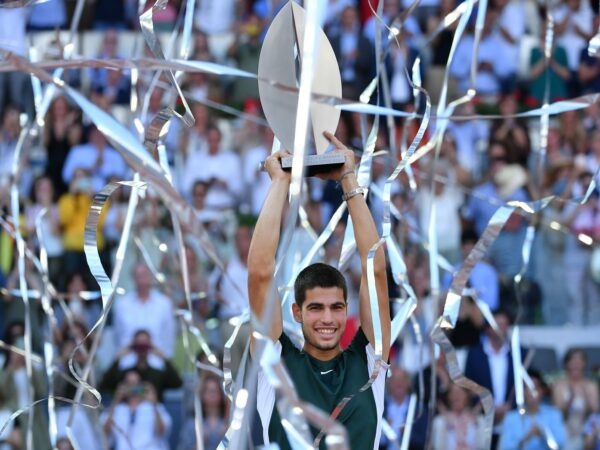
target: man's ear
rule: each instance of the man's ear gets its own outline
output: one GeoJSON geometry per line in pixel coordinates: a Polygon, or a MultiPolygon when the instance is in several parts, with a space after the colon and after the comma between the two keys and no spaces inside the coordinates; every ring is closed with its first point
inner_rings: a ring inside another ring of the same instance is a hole
{"type": "Polygon", "coordinates": [[[292,310],[295,321],[299,323],[302,323],[302,318],[301,309],[295,302],[293,303],[292,304],[292,310]]]}

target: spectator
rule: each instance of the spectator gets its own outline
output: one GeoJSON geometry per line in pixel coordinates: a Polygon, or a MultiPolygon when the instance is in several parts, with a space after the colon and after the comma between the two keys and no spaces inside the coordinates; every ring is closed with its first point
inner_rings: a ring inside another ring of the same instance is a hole
{"type": "Polygon", "coordinates": [[[494,122],[490,130],[491,140],[501,142],[507,150],[507,159],[510,164],[516,163],[526,167],[531,150],[528,127],[526,122],[522,119],[513,116],[518,113],[517,95],[513,93],[509,93],[502,96],[499,103],[500,112],[503,117],[502,119],[494,122]]]}
{"type": "Polygon", "coordinates": [[[505,341],[510,324],[509,314],[501,310],[497,310],[493,315],[501,334],[497,334],[491,326],[487,326],[479,344],[468,349],[464,372],[465,376],[480,385],[491,391],[495,407],[494,414],[494,426],[492,438],[492,448],[496,448],[505,414],[512,408],[514,389],[514,376],[511,350],[505,341]]]}
{"type": "MultiPolygon", "coordinates": [[[[489,308],[493,311],[499,308],[500,304],[499,295],[499,280],[497,270],[483,258],[472,268],[468,281],[469,286],[475,290],[478,298],[487,304],[489,308]]],[[[462,262],[466,259],[478,241],[480,236],[471,229],[465,229],[461,235],[461,246],[462,262]]],[[[444,289],[449,289],[452,281],[452,274],[447,273],[444,276],[444,289]]],[[[462,263],[455,266],[455,272],[460,269],[462,263]]]]}
{"type": "MultiPolygon", "coordinates": [[[[471,180],[477,182],[486,176],[486,171],[485,150],[489,144],[490,128],[488,122],[480,119],[475,118],[471,120],[450,121],[448,131],[455,143],[457,160],[462,168],[470,174],[471,180]]],[[[457,114],[468,116],[476,114],[474,103],[470,102],[458,106],[456,109],[457,114]]]]}
{"type": "Polygon", "coordinates": [[[10,419],[13,412],[7,402],[7,395],[4,391],[4,386],[0,386],[0,423],[3,424],[4,429],[0,433],[0,450],[13,450],[22,448],[22,442],[21,433],[18,425],[14,421],[10,419]]]}
{"type": "MultiPolygon", "coordinates": [[[[28,305],[31,327],[32,348],[37,352],[42,351],[43,342],[42,338],[43,334],[42,324],[44,323],[44,316],[41,301],[41,297],[43,290],[43,283],[41,275],[34,265],[30,258],[26,258],[24,275],[28,293],[28,305]]],[[[26,307],[20,291],[20,273],[18,268],[18,264],[15,264],[6,281],[6,287],[8,291],[8,295],[4,296],[5,307],[4,312],[4,327],[16,322],[24,322],[26,314],[26,307]]]]}
{"type": "Polygon", "coordinates": [[[207,181],[210,187],[205,200],[206,209],[221,210],[235,207],[242,192],[243,186],[241,175],[241,163],[238,155],[234,153],[221,148],[221,130],[212,124],[207,131],[207,151],[199,152],[189,157],[184,170],[182,184],[182,193],[187,196],[191,194],[191,189],[195,181],[207,181]],[[202,171],[198,172],[198,167],[203,167],[202,171]]]}
{"type": "MultiPolygon", "coordinates": [[[[227,400],[223,392],[221,380],[216,376],[209,373],[201,378],[198,394],[201,403],[202,419],[203,441],[203,448],[206,450],[216,450],[224,436],[227,428],[228,406],[227,400]]],[[[196,435],[195,431],[196,421],[196,417],[189,417],[183,425],[178,450],[194,450],[198,448],[196,440],[196,435]]]]}
{"type": "MultiPolygon", "coordinates": [[[[0,72],[0,117],[4,116],[6,108],[11,105],[20,111],[26,113],[30,119],[34,117],[34,111],[33,92],[29,74],[28,73],[17,70],[15,71],[0,72]]],[[[27,57],[28,46],[26,35],[27,7],[2,7],[0,10],[0,50],[8,51],[22,57],[27,57]]],[[[5,58],[1,57],[0,62],[5,58]]]]}
{"type": "Polygon", "coordinates": [[[72,108],[65,96],[57,96],[52,102],[44,121],[43,144],[46,150],[48,156],[45,172],[51,179],[58,197],[67,192],[69,183],[64,181],[62,177],[62,171],[70,149],[80,143],[82,138],[82,128],[80,122],[79,111],[72,108]]]}
{"type": "Polygon", "coordinates": [[[136,370],[132,369],[127,371],[118,386],[109,409],[101,417],[105,434],[109,437],[112,447],[116,450],[164,450],[168,448],[167,439],[170,433],[171,419],[163,405],[159,402],[155,389],[151,383],[145,382],[136,370]]]}
{"type": "Polygon", "coordinates": [[[135,285],[135,291],[129,292],[116,300],[113,309],[113,323],[116,339],[116,345],[119,351],[126,349],[130,344],[138,330],[147,330],[156,346],[167,359],[173,356],[176,333],[176,327],[172,301],[153,287],[153,280],[151,272],[146,265],[139,263],[133,267],[133,277],[135,285]]]}
{"type": "MultiPolygon", "coordinates": [[[[82,269],[86,270],[87,265],[84,250],[84,239],[85,225],[92,202],[92,191],[93,189],[92,180],[87,171],[82,169],[77,169],[73,174],[70,184],[70,190],[59,198],[58,205],[59,218],[63,233],[64,263],[64,267],[65,273],[71,273],[82,269]]],[[[98,249],[102,251],[104,247],[104,241],[102,233],[97,233],[97,240],[98,249]]],[[[99,221],[99,229],[101,229],[103,224],[105,214],[101,213],[99,221]]],[[[91,277],[90,271],[86,271],[86,277],[91,277]]]]}
{"type": "Polygon", "coordinates": [[[454,329],[449,332],[448,336],[452,344],[458,348],[463,348],[477,345],[480,339],[480,336],[485,326],[485,322],[484,317],[478,306],[471,296],[463,296],[461,302],[457,321],[454,329]]]}
{"type": "Polygon", "coordinates": [[[432,432],[432,446],[434,450],[456,449],[467,450],[483,449],[483,443],[485,438],[483,425],[481,417],[477,416],[469,406],[469,394],[464,388],[456,384],[452,384],[447,395],[447,409],[433,419],[432,432]]]}
{"type": "MultiPolygon", "coordinates": [[[[15,108],[9,107],[5,109],[4,117],[0,116],[1,121],[0,136],[0,190],[4,191],[8,189],[11,181],[11,175],[13,163],[19,164],[19,179],[15,181],[19,189],[19,193],[23,198],[28,196],[33,177],[33,172],[32,168],[24,158],[22,152],[20,161],[14,161],[17,144],[21,130],[19,113],[15,108]]],[[[9,197],[5,193],[4,196],[9,197]]]]}
{"type": "Polygon", "coordinates": [[[460,208],[464,201],[463,194],[451,173],[452,168],[446,159],[439,158],[426,176],[432,175],[434,179],[430,182],[424,182],[417,196],[417,203],[422,206],[418,209],[422,235],[427,239],[429,234],[431,208],[436,208],[436,214],[434,226],[438,244],[438,251],[443,256],[453,265],[460,260],[461,228],[460,208]]]}
{"type": "Polygon", "coordinates": [[[253,215],[258,216],[267,193],[270,182],[268,175],[265,171],[260,171],[260,163],[266,159],[270,155],[273,143],[274,135],[270,127],[263,127],[262,133],[262,143],[255,147],[250,149],[245,153],[243,166],[244,172],[244,181],[246,185],[246,190],[250,204],[250,211],[253,215]]]}
{"type": "Polygon", "coordinates": [[[575,348],[569,350],[564,358],[565,376],[555,382],[552,391],[553,401],[557,408],[562,412],[567,431],[567,440],[570,449],[581,448],[583,444],[583,430],[586,418],[592,413],[598,411],[599,406],[599,398],[598,385],[594,380],[587,378],[585,374],[586,364],[586,356],[583,350],[575,348]]]}
{"type": "Polygon", "coordinates": [[[216,2],[209,0],[199,0],[195,12],[194,19],[196,27],[202,32],[210,36],[227,33],[231,31],[237,15],[237,9],[238,5],[236,0],[223,0],[216,2]]]}
{"type": "Polygon", "coordinates": [[[67,16],[65,2],[64,0],[50,0],[47,2],[39,3],[35,3],[30,6],[28,25],[28,29],[31,31],[52,31],[58,29],[64,29],[67,24],[67,16]]]}
{"type": "Polygon", "coordinates": [[[501,39],[498,33],[493,30],[497,20],[498,13],[493,9],[488,9],[477,56],[477,74],[474,86],[470,86],[470,70],[475,42],[473,30],[463,36],[456,49],[456,53],[449,70],[452,77],[456,79],[460,93],[465,94],[469,88],[474,87],[478,94],[486,98],[493,98],[501,93],[501,80],[508,76],[507,59],[503,53],[501,39]]]}
{"type": "Polygon", "coordinates": [[[514,410],[507,413],[502,429],[502,435],[499,450],[541,450],[549,448],[564,448],[566,441],[566,431],[560,413],[555,407],[541,403],[544,397],[545,387],[540,374],[530,370],[529,374],[534,383],[536,393],[526,388],[525,395],[525,414],[523,415],[518,411],[514,410]]]}
{"type": "Polygon", "coordinates": [[[515,91],[516,85],[521,43],[525,34],[527,15],[524,4],[520,1],[498,0],[493,0],[490,6],[498,12],[496,27],[496,31],[499,35],[499,48],[505,59],[503,63],[505,72],[500,79],[502,93],[506,95],[515,91]]]}
{"type": "MultiPolygon", "coordinates": [[[[491,142],[489,148],[489,157],[490,165],[489,172],[490,180],[474,188],[463,212],[464,217],[473,223],[474,229],[478,235],[482,235],[493,215],[502,203],[513,200],[526,202],[530,198],[524,187],[528,181],[528,174],[521,166],[513,164],[507,165],[507,153],[505,147],[499,142],[491,142]]],[[[509,219],[489,251],[488,255],[500,274],[509,278],[520,272],[522,264],[522,260],[519,250],[522,246],[527,226],[525,217],[514,213],[509,219]]]]}
{"type": "Polygon", "coordinates": [[[333,49],[336,55],[341,74],[342,84],[342,94],[344,98],[351,99],[357,99],[370,82],[375,75],[374,68],[375,57],[373,48],[369,40],[361,34],[357,9],[353,6],[346,6],[341,13],[339,31],[336,33],[329,32],[329,38],[333,49]]]}
{"type": "Polygon", "coordinates": [[[600,413],[592,413],[588,418],[584,426],[583,432],[584,438],[584,450],[600,450],[600,413]]]}
{"type": "Polygon", "coordinates": [[[116,388],[120,380],[122,380],[125,373],[134,368],[141,377],[142,381],[150,383],[154,388],[157,394],[159,401],[163,401],[164,391],[167,389],[173,389],[181,387],[182,381],[179,375],[175,369],[159,348],[155,346],[148,331],[141,329],[136,332],[130,345],[122,349],[114,362],[104,375],[101,384],[101,388],[108,392],[113,392],[116,388]]]}
{"type": "MultiPolygon", "coordinates": [[[[217,269],[213,275],[215,295],[219,303],[218,315],[221,322],[220,327],[222,343],[225,343],[231,335],[235,326],[233,321],[249,310],[247,281],[248,277],[247,259],[253,230],[250,226],[240,224],[235,233],[235,253],[226,265],[224,274],[217,269]]],[[[242,327],[231,351],[232,372],[236,373],[242,358],[243,353],[250,336],[250,324],[246,323],[242,327]]]]}
{"type": "Polygon", "coordinates": [[[68,184],[73,180],[74,175],[77,170],[82,169],[89,172],[92,193],[99,192],[107,183],[112,176],[123,180],[127,179],[129,170],[122,157],[118,152],[108,145],[106,138],[102,132],[93,124],[89,133],[89,143],[77,145],[70,150],[67,156],[62,172],[63,181],[68,184]]]}
{"type": "Polygon", "coordinates": [[[540,38],[537,45],[531,49],[529,60],[528,87],[528,92],[529,96],[528,101],[532,106],[539,106],[543,104],[546,87],[548,83],[548,101],[551,103],[566,98],[569,92],[569,82],[571,75],[569,69],[566,50],[562,45],[555,40],[552,41],[551,56],[548,61],[548,67],[544,56],[547,27],[547,21],[543,17],[540,32],[540,38]]]}
{"type": "MultiPolygon", "coordinates": [[[[581,94],[594,94],[600,92],[600,62],[597,57],[589,56],[587,46],[581,50],[580,57],[580,63],[578,69],[578,80],[581,90],[581,94]]],[[[598,16],[595,16],[595,21],[598,21],[598,16]]],[[[597,25],[594,29],[598,29],[597,25]]]]}
{"type": "Polygon", "coordinates": [[[25,225],[28,236],[36,237],[32,241],[37,242],[38,249],[43,247],[47,253],[49,278],[56,286],[61,274],[63,248],[58,208],[55,202],[54,188],[51,179],[46,176],[41,176],[34,181],[32,193],[32,204],[26,206],[24,211],[25,219],[25,225]],[[41,234],[41,241],[38,242],[36,234],[36,222],[40,216],[41,234]],[[46,211],[42,217],[40,213],[45,209],[46,211]]]}
{"type": "MultiPolygon", "coordinates": [[[[594,191],[588,201],[582,205],[578,203],[567,203],[564,212],[564,224],[572,231],[566,235],[564,259],[565,261],[567,285],[569,310],[569,320],[573,325],[596,324],[600,319],[600,286],[591,278],[590,263],[592,255],[592,247],[579,239],[591,239],[595,239],[599,236],[600,230],[599,196],[598,192],[594,191]]],[[[589,170],[583,169],[576,172],[577,181],[572,188],[572,198],[578,198],[583,195],[591,182],[593,175],[589,170]]]]}
{"type": "Polygon", "coordinates": [[[574,97],[578,96],[580,92],[580,88],[578,84],[577,73],[579,65],[581,52],[587,45],[593,34],[592,26],[593,24],[593,13],[589,4],[588,0],[568,0],[558,4],[551,12],[555,25],[554,30],[557,44],[563,46],[567,54],[567,61],[570,74],[568,91],[570,96],[574,97]]]}
{"type": "MultiPolygon", "coordinates": [[[[411,382],[410,375],[400,367],[396,366],[391,369],[391,376],[387,379],[384,413],[384,417],[398,437],[396,441],[398,443],[402,442],[402,435],[404,426],[406,423],[411,391],[411,382]]],[[[416,421],[413,425],[412,431],[410,436],[409,449],[414,450],[424,447],[426,439],[427,420],[427,414],[425,409],[420,417],[415,417],[416,421]]],[[[387,438],[382,432],[382,437],[380,443],[380,448],[387,449],[391,449],[396,448],[387,438]]]]}
{"type": "MultiPolygon", "coordinates": [[[[25,362],[25,357],[18,353],[10,351],[3,367],[0,371],[0,386],[6,396],[5,403],[12,413],[24,408],[32,406],[33,402],[44,398],[46,394],[45,378],[43,369],[37,365],[33,365],[32,376],[29,380],[25,362]]],[[[41,406],[34,406],[19,416],[18,423],[21,433],[20,442],[26,442],[28,420],[32,419],[33,441],[33,448],[41,450],[47,450],[51,448],[50,444],[46,417],[41,406]]],[[[24,336],[15,336],[13,341],[8,343],[22,351],[25,350],[24,336]]]]}
{"type": "MultiPolygon", "coordinates": [[[[262,31],[262,25],[260,19],[255,15],[251,15],[246,22],[242,24],[236,34],[236,38],[234,42],[227,52],[228,57],[234,60],[238,69],[252,73],[257,73],[261,46],[260,36],[262,31]]],[[[259,95],[258,90],[258,83],[255,78],[245,77],[236,77],[233,83],[233,91],[231,97],[231,101],[233,105],[241,109],[244,103],[248,99],[258,99],[259,95]]]]}

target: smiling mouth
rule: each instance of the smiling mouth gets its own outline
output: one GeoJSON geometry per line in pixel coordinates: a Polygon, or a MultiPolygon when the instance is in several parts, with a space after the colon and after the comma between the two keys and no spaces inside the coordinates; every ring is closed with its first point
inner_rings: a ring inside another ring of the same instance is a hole
{"type": "Polygon", "coordinates": [[[335,335],[336,329],[332,328],[318,328],[316,330],[319,335],[325,337],[330,337],[334,335],[335,335]]]}

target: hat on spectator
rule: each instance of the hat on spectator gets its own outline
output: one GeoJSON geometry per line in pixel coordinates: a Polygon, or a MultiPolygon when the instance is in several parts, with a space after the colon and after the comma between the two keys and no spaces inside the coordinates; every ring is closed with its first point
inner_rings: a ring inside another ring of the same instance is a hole
{"type": "Polygon", "coordinates": [[[528,175],[524,168],[518,164],[511,164],[503,167],[495,174],[494,179],[499,195],[503,198],[507,198],[518,189],[526,185],[528,180],[528,175]]]}

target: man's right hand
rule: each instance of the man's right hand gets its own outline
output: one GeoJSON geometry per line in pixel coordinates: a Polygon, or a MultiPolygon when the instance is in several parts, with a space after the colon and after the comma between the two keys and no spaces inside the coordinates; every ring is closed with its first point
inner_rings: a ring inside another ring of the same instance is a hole
{"type": "Polygon", "coordinates": [[[272,181],[279,180],[286,180],[289,182],[291,178],[291,171],[285,171],[282,169],[281,160],[284,157],[291,156],[290,152],[286,150],[281,150],[270,155],[265,161],[264,166],[272,181]]]}

